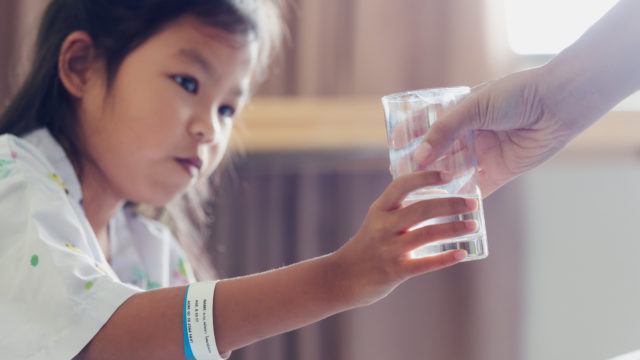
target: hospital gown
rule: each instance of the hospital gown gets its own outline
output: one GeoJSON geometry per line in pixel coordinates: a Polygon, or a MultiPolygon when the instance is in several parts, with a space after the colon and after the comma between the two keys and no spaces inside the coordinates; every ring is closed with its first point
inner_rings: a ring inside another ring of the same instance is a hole
{"type": "Polygon", "coordinates": [[[131,296],[147,289],[188,284],[196,280],[183,252],[167,227],[160,223],[143,217],[124,207],[109,222],[111,263],[107,262],[94,233],[83,211],[81,187],[72,165],[62,148],[46,129],[39,129],[22,138],[9,135],[0,135],[0,346],[2,359],[72,359],[88,343],[122,303],[131,296]]]}

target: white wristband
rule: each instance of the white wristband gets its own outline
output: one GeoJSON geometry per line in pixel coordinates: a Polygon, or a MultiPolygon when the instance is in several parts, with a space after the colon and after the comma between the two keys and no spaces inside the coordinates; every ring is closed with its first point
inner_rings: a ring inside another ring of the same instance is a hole
{"type": "Polygon", "coordinates": [[[224,359],[219,353],[217,348],[214,334],[213,317],[213,297],[215,289],[216,281],[206,281],[193,283],[187,287],[184,305],[184,338],[185,354],[187,358],[199,360],[219,360],[224,359]]]}

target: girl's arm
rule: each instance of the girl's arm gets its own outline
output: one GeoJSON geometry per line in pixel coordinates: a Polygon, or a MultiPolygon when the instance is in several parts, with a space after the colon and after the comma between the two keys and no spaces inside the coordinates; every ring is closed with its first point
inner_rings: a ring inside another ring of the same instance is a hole
{"type": "MultiPolygon", "coordinates": [[[[445,183],[448,179],[436,172],[423,172],[397,178],[371,206],[362,227],[354,237],[334,253],[267,272],[218,282],[215,292],[213,314],[216,341],[219,352],[224,353],[245,346],[256,341],[304,326],[345,310],[372,303],[385,296],[401,283],[411,277],[455,264],[465,257],[464,251],[451,251],[440,255],[418,259],[409,258],[409,252],[423,244],[472,232],[477,228],[475,222],[467,221],[433,225],[409,232],[408,228],[430,218],[470,212],[477,208],[477,202],[460,198],[439,199],[418,202],[403,208],[399,206],[406,194],[421,187],[445,183]]],[[[185,286],[151,291],[133,296],[118,309],[82,353],[84,359],[127,359],[142,358],[173,359],[183,357],[182,312],[185,286]]]]}

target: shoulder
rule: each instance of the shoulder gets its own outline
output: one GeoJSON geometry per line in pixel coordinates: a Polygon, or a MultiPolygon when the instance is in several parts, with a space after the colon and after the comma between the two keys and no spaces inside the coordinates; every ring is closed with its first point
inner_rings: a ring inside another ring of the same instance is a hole
{"type": "Polygon", "coordinates": [[[5,181],[1,186],[35,183],[41,185],[50,190],[53,189],[57,192],[64,189],[64,185],[60,177],[41,151],[25,140],[10,134],[4,134],[0,136],[0,180],[15,180],[13,181],[5,181]]]}
{"type": "Polygon", "coordinates": [[[57,212],[70,212],[71,208],[67,188],[53,166],[41,151],[24,139],[8,134],[2,134],[0,138],[0,200],[0,214],[11,214],[11,218],[23,215],[27,216],[46,215],[57,212]]]}
{"type": "Polygon", "coordinates": [[[24,165],[29,165],[28,168],[37,168],[49,170],[52,170],[52,166],[47,160],[45,156],[35,147],[27,141],[21,138],[11,134],[0,135],[0,158],[24,165]]]}
{"type": "MultiPolygon", "coordinates": [[[[53,245],[82,250],[86,253],[92,253],[88,238],[91,233],[81,215],[74,207],[68,195],[64,184],[44,155],[30,143],[18,137],[4,134],[0,136],[0,236],[4,239],[12,238],[11,246],[46,246],[53,245]]],[[[0,253],[8,249],[9,243],[0,244],[0,253]]]]}

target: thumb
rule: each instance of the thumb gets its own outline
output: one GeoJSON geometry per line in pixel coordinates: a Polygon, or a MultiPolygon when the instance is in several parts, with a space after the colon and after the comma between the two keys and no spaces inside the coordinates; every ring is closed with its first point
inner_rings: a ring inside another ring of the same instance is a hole
{"type": "Polygon", "coordinates": [[[419,162],[424,164],[431,163],[447,152],[454,142],[469,131],[478,129],[481,123],[478,110],[481,105],[481,98],[477,89],[484,87],[484,84],[473,88],[472,93],[459,103],[446,111],[438,121],[436,121],[426,134],[425,141],[416,152],[416,157],[419,162]]]}

